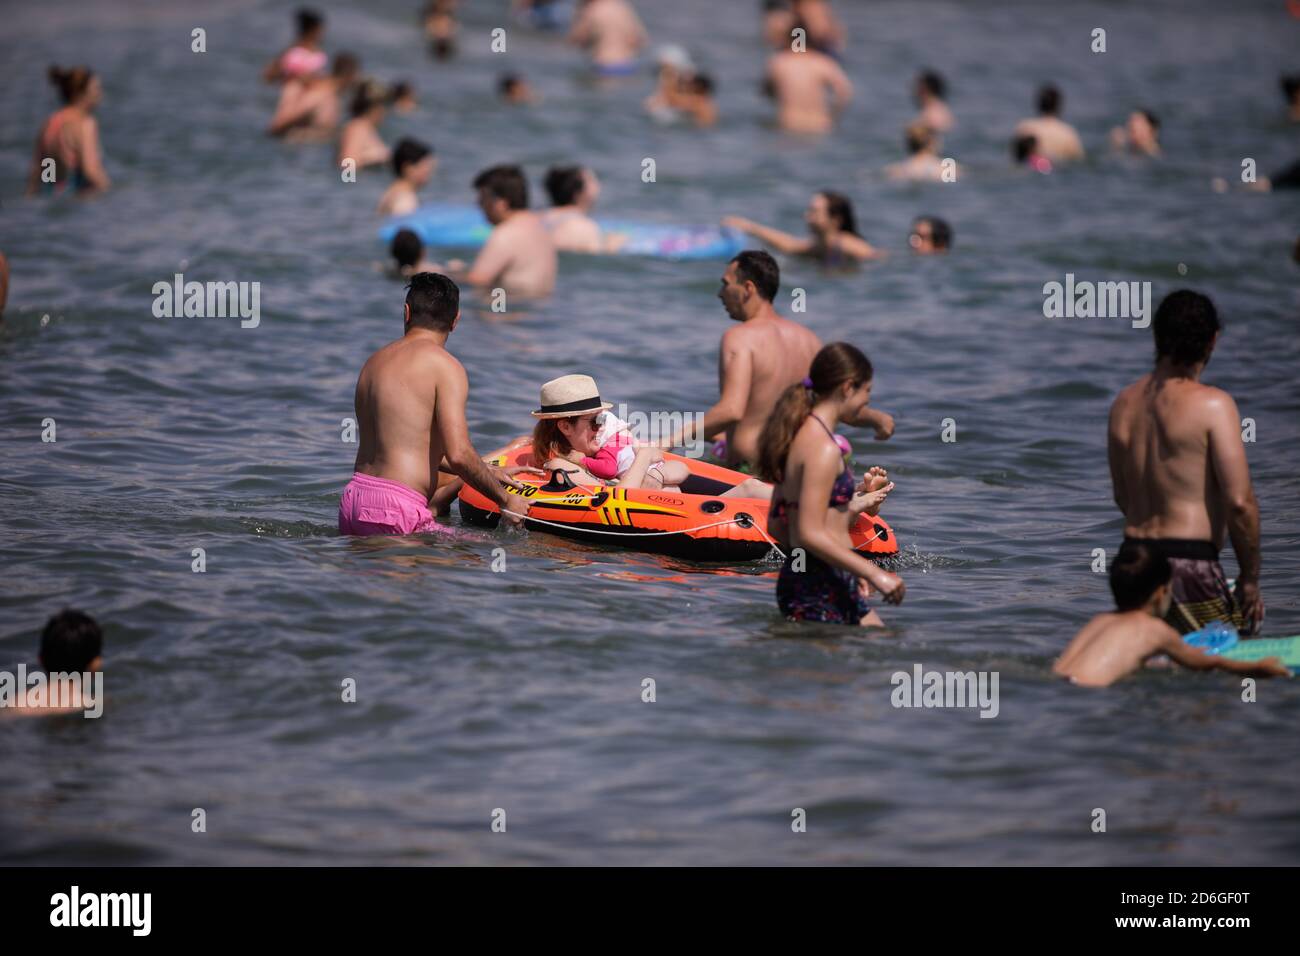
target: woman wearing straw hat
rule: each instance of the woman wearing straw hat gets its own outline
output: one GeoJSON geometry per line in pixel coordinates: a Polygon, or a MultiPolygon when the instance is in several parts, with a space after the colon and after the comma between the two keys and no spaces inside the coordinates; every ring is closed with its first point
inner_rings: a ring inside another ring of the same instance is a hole
{"type": "Polygon", "coordinates": [[[602,401],[595,380],[588,375],[573,374],[559,377],[542,385],[539,408],[531,413],[537,420],[533,437],[533,459],[546,468],[566,471],[573,482],[600,484],[616,476],[624,488],[673,487],[689,473],[681,463],[666,463],[661,449],[648,446],[632,447],[625,435],[614,435],[614,420],[602,431],[610,403],[602,401]]]}
{"type": "MultiPolygon", "coordinates": [[[[616,478],[621,487],[678,490],[691,473],[684,462],[665,460],[662,449],[652,446],[637,446],[626,432],[626,424],[608,412],[612,405],[602,400],[594,379],[587,375],[573,374],[555,379],[542,385],[540,407],[531,414],[538,420],[533,437],[533,459],[547,468],[566,471],[571,481],[581,484],[602,484],[616,478]]],[[[770,498],[771,486],[756,479],[746,479],[719,497],[770,498]]]]}

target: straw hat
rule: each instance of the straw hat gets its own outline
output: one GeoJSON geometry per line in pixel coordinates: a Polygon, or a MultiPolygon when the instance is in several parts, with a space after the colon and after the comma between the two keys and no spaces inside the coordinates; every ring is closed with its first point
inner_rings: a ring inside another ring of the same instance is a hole
{"type": "Polygon", "coordinates": [[[603,411],[612,408],[612,404],[601,400],[596,383],[591,376],[574,374],[559,377],[544,384],[541,389],[539,409],[532,412],[533,417],[544,419],[567,418],[590,412],[603,411]]]}

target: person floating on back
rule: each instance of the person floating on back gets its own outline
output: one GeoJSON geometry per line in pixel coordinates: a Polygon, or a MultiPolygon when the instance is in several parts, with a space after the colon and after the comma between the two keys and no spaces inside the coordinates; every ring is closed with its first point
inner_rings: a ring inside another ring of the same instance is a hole
{"type": "Polygon", "coordinates": [[[1077,633],[1053,667],[1054,672],[1081,686],[1104,687],[1138,670],[1144,663],[1161,654],[1194,671],[1217,669],[1250,676],[1287,676],[1291,675],[1276,656],[1255,662],[1237,661],[1214,656],[1188,644],[1164,619],[1172,603],[1171,568],[1169,560],[1158,549],[1140,541],[1125,541],[1111,565],[1110,584],[1117,611],[1097,615],[1077,633]]]}

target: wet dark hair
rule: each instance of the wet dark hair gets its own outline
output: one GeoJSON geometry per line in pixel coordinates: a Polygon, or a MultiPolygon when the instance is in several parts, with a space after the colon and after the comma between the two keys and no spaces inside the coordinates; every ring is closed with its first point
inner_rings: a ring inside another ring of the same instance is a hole
{"type": "Polygon", "coordinates": [[[87,67],[81,66],[64,69],[57,66],[51,66],[48,70],[48,76],[51,82],[58,87],[61,96],[65,104],[71,103],[84,93],[96,75],[87,67]]]}
{"type": "Polygon", "coordinates": [[[548,172],[545,179],[545,187],[551,198],[553,205],[557,206],[566,206],[572,204],[581,192],[584,186],[584,180],[582,167],[576,166],[565,166],[563,167],[552,167],[548,172]]]}
{"type": "Polygon", "coordinates": [[[78,610],[66,609],[48,619],[41,638],[40,655],[41,666],[48,672],[55,673],[83,672],[91,662],[102,654],[103,639],[100,627],[92,617],[78,610]]]}
{"type": "Polygon", "coordinates": [[[300,37],[324,26],[324,16],[314,10],[309,8],[300,8],[295,14],[298,26],[298,33],[300,37]]]}
{"type": "Polygon", "coordinates": [[[704,73],[697,73],[689,79],[688,83],[691,91],[698,94],[711,95],[714,93],[715,85],[711,75],[704,73]]]}
{"type": "Polygon", "coordinates": [[[1060,111],[1063,98],[1058,88],[1053,85],[1044,85],[1037,93],[1037,106],[1040,114],[1051,115],[1057,115],[1060,111]]]}
{"type": "Polygon", "coordinates": [[[849,343],[835,342],[822,347],[813,360],[809,374],[813,386],[809,389],[801,382],[790,386],[783,392],[760,434],[757,467],[758,477],[775,484],[783,480],[790,446],[818,400],[846,383],[858,388],[871,381],[874,373],[871,363],[865,354],[849,343]]]}
{"type": "Polygon", "coordinates": [[[1112,592],[1118,611],[1130,611],[1142,608],[1159,587],[1168,583],[1172,576],[1171,566],[1165,555],[1144,543],[1132,540],[1126,540],[1111,564],[1109,579],[1112,592]]]}
{"type": "Polygon", "coordinates": [[[413,95],[414,90],[412,84],[405,80],[397,81],[393,86],[390,93],[390,102],[395,102],[400,99],[407,96],[413,95]]]}
{"type": "Polygon", "coordinates": [[[500,95],[507,95],[522,82],[522,78],[519,74],[513,73],[507,73],[501,75],[498,80],[497,88],[500,95]]]}
{"type": "Polygon", "coordinates": [[[449,330],[459,312],[459,289],[455,282],[448,277],[438,273],[421,272],[413,276],[407,288],[406,304],[410,307],[410,326],[443,331],[449,330]]]}
{"type": "Polygon", "coordinates": [[[1208,360],[1216,337],[1221,327],[1214,304],[1208,297],[1195,291],[1183,289],[1175,291],[1166,296],[1157,309],[1152,325],[1155,341],[1155,359],[1168,358],[1177,366],[1189,366],[1208,360]]]}
{"type": "Polygon", "coordinates": [[[932,243],[936,248],[951,249],[952,231],[948,223],[941,218],[930,216],[922,216],[917,218],[916,223],[925,222],[930,225],[932,243]]]}
{"type": "Polygon", "coordinates": [[[838,221],[842,230],[853,235],[858,235],[855,216],[851,201],[845,195],[838,192],[827,190],[819,190],[819,194],[825,197],[827,201],[829,215],[838,221]]]}
{"type": "Polygon", "coordinates": [[[364,115],[374,108],[387,106],[390,94],[377,83],[372,81],[368,81],[358,86],[351,103],[351,115],[356,118],[364,115]]]}
{"type": "Polygon", "coordinates": [[[400,267],[413,267],[419,260],[423,251],[423,244],[417,233],[409,229],[401,229],[394,236],[390,245],[390,253],[400,267]]]}
{"type": "Polygon", "coordinates": [[[764,250],[744,250],[730,261],[735,264],[737,277],[740,282],[753,282],[758,293],[763,299],[769,302],[773,301],[779,288],[780,274],[778,265],[773,257],[764,250]]]}
{"type": "Polygon", "coordinates": [[[496,198],[505,200],[508,206],[513,209],[528,209],[528,191],[527,182],[519,166],[507,164],[490,167],[477,175],[472,184],[475,189],[483,189],[496,198]]]}
{"type": "Polygon", "coordinates": [[[435,59],[442,60],[447,60],[454,56],[456,51],[456,45],[454,40],[450,38],[438,38],[432,41],[431,48],[431,54],[435,59]]]}
{"type": "Polygon", "coordinates": [[[332,66],[333,77],[340,78],[354,75],[360,71],[360,59],[355,55],[346,51],[335,54],[332,66]]]}
{"type": "Polygon", "coordinates": [[[1300,94],[1300,74],[1283,75],[1280,79],[1280,87],[1283,94],[1288,103],[1295,101],[1300,94]]]}
{"type": "Polygon", "coordinates": [[[405,136],[396,145],[392,154],[392,164],[395,175],[400,177],[405,167],[419,162],[434,152],[433,148],[420,141],[405,136]]]}
{"type": "Polygon", "coordinates": [[[1031,135],[1021,135],[1013,138],[1011,145],[1011,150],[1014,160],[1018,163],[1023,163],[1035,152],[1037,145],[1037,140],[1035,136],[1031,135]]]}
{"type": "Polygon", "coordinates": [[[1153,129],[1153,132],[1158,132],[1160,127],[1160,122],[1155,114],[1145,109],[1140,109],[1136,111],[1144,116],[1153,129]]]}
{"type": "Polygon", "coordinates": [[[939,99],[945,99],[947,87],[946,82],[940,74],[932,70],[927,69],[919,74],[917,81],[920,86],[939,99]]]}

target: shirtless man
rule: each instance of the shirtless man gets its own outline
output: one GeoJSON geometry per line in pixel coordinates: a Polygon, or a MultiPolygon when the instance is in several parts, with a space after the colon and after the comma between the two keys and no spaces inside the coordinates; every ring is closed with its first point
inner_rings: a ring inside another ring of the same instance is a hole
{"type": "Polygon", "coordinates": [[[1228,393],[1198,381],[1217,341],[1220,325],[1214,305],[1206,296],[1185,289],[1167,295],[1152,321],[1157,353],[1155,370],[1119,392],[1109,416],[1109,460],[1115,501],[1125,518],[1125,540],[1140,540],[1169,559],[1173,575],[1173,603],[1165,620],[1182,634],[1196,630],[1212,620],[1226,620],[1245,633],[1256,632],[1265,614],[1260,590],[1259,510],[1250,478],[1237,405],[1228,393]],[[1229,535],[1240,568],[1235,591],[1230,591],[1217,556],[1229,535]]]}
{"type": "MultiPolygon", "coordinates": [[[[719,357],[720,400],[706,412],[699,433],[690,422],[667,440],[666,447],[679,447],[699,439],[725,434],[727,464],[732,467],[747,466],[757,461],[759,434],[784,390],[805,378],[822,343],[813,331],[776,313],[772,303],[779,288],[779,266],[767,252],[745,250],[731,261],[722,277],[719,297],[729,317],[738,323],[723,334],[719,357]]],[[[874,428],[878,441],[889,438],[895,423],[889,415],[866,405],[852,424],[874,428]]]]}
{"type": "Polygon", "coordinates": [[[1051,162],[1082,160],[1085,154],[1081,141],[1075,128],[1059,118],[1063,96],[1057,88],[1049,85],[1042,88],[1038,94],[1038,116],[1020,121],[1015,128],[1016,137],[1032,136],[1037,140],[1037,150],[1051,162]]]}
{"type": "Polygon", "coordinates": [[[946,102],[946,83],[943,77],[933,70],[925,70],[917,78],[914,90],[916,101],[920,111],[913,123],[923,125],[937,134],[945,133],[953,126],[954,118],[946,102]]]}
{"type": "Polygon", "coordinates": [[[853,94],[852,84],[840,66],[829,56],[811,46],[800,52],[784,48],[770,57],[766,72],[767,88],[777,101],[779,126],[786,131],[804,133],[823,133],[831,130],[834,118],[846,107],[853,94]]]}
{"type": "Polygon", "coordinates": [[[607,78],[631,75],[636,72],[638,55],[649,41],[643,24],[628,0],[583,0],[575,14],[569,37],[571,43],[588,49],[596,76],[607,78]]]}
{"type": "Polygon", "coordinates": [[[846,34],[842,24],[826,0],[791,0],[788,7],[766,4],[764,32],[770,45],[776,48],[788,46],[793,39],[792,32],[795,28],[804,29],[807,43],[838,57],[844,48],[846,34]]]}
{"type": "Polygon", "coordinates": [[[297,142],[321,142],[329,140],[336,132],[341,116],[340,97],[354,84],[360,69],[359,61],[352,54],[343,52],[336,55],[330,76],[308,76],[289,80],[283,86],[280,99],[268,130],[270,135],[297,142]]]}
{"type": "Polygon", "coordinates": [[[606,234],[589,214],[600,194],[599,180],[589,168],[571,166],[567,167],[552,167],[547,173],[545,185],[553,203],[553,207],[539,214],[543,225],[550,234],[558,250],[592,254],[616,252],[626,239],[626,235],[615,233],[606,234]]]}
{"type": "Polygon", "coordinates": [[[472,266],[466,271],[462,262],[454,260],[447,265],[448,270],[462,275],[469,284],[489,289],[501,287],[509,293],[529,297],[546,296],[554,289],[558,263],[555,243],[537,215],[528,209],[527,183],[519,166],[503,165],[487,169],[477,176],[473,184],[478,193],[478,203],[493,230],[472,266]]]}
{"type": "Polygon", "coordinates": [[[405,303],[405,335],[371,355],[361,371],[355,391],[355,412],[361,437],[352,478],[340,497],[339,533],[361,535],[402,535],[441,531],[429,504],[436,491],[439,466],[461,478],[500,506],[507,523],[518,523],[528,509],[527,499],[508,495],[502,486],[522,487],[501,470],[484,463],[470,442],[465,415],[468,381],[464,368],[444,347],[459,318],[459,289],[447,276],[425,272],[412,277],[405,303]]]}

